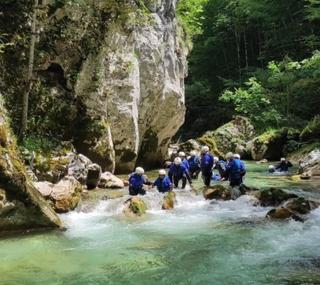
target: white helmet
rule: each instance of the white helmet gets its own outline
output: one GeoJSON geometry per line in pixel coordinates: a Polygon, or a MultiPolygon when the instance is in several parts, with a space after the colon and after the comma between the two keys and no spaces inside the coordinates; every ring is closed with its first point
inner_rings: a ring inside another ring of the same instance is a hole
{"type": "Polygon", "coordinates": [[[164,176],[162,175],[166,175],[166,171],[164,169],[160,169],[159,171],[159,175],[164,176]]]}
{"type": "Polygon", "coordinates": [[[185,157],[186,156],[185,152],[181,151],[180,151],[178,155],[181,157],[185,157]]]}
{"type": "Polygon", "coordinates": [[[233,153],[232,152],[228,152],[225,156],[227,160],[233,158],[233,153]]]}
{"type": "Polygon", "coordinates": [[[274,165],[269,165],[269,170],[271,170],[275,168],[274,165]]]}
{"type": "Polygon", "coordinates": [[[143,175],[145,171],[144,170],[142,167],[137,167],[135,170],[136,173],[140,175],[143,175]]]}
{"type": "Polygon", "coordinates": [[[181,158],[180,157],[176,157],[174,160],[174,164],[176,165],[180,165],[182,162],[181,158]]]}
{"type": "Polygon", "coordinates": [[[282,163],[283,161],[287,161],[286,160],[285,158],[281,158],[282,163]]]}
{"type": "Polygon", "coordinates": [[[214,161],[216,164],[219,160],[219,158],[218,157],[214,157],[214,161]]]}
{"type": "Polygon", "coordinates": [[[197,154],[195,150],[192,150],[190,153],[191,156],[196,156],[196,154],[197,154]]]}
{"type": "Polygon", "coordinates": [[[239,154],[235,154],[234,153],[233,158],[238,159],[240,159],[240,155],[239,154]]]}
{"type": "Polygon", "coordinates": [[[209,152],[209,147],[208,146],[204,146],[201,148],[201,152],[204,153],[209,152]]]}

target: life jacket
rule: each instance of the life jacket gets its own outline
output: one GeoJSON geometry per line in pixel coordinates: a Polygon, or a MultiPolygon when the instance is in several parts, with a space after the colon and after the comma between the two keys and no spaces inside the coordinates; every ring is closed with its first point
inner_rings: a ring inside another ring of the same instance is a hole
{"type": "Polygon", "coordinates": [[[159,176],[154,183],[154,185],[156,185],[159,192],[166,192],[170,190],[172,182],[171,184],[171,182],[168,176],[165,176],[165,177],[161,179],[159,176]]]}
{"type": "Polygon", "coordinates": [[[182,177],[187,171],[187,170],[183,164],[179,165],[172,164],[169,170],[169,175],[172,175],[178,177],[182,177]]]}
{"type": "Polygon", "coordinates": [[[193,156],[191,157],[190,157],[188,161],[189,165],[189,169],[199,169],[200,167],[200,158],[197,156],[193,156]]]}
{"type": "Polygon", "coordinates": [[[182,163],[188,171],[189,167],[190,169],[190,167],[189,163],[187,159],[183,159],[182,163]]]}
{"type": "Polygon", "coordinates": [[[241,161],[238,159],[234,159],[229,163],[228,167],[229,177],[230,180],[234,180],[241,179],[242,175],[241,173],[243,168],[241,161]]]}
{"type": "Polygon", "coordinates": [[[143,175],[139,175],[135,173],[132,173],[129,178],[129,182],[131,186],[135,188],[139,188],[143,186],[146,182],[145,177],[143,175]]]}
{"type": "Polygon", "coordinates": [[[214,163],[214,160],[212,155],[208,153],[206,153],[202,155],[201,160],[201,168],[202,172],[207,172],[207,173],[211,171],[214,163]]]}

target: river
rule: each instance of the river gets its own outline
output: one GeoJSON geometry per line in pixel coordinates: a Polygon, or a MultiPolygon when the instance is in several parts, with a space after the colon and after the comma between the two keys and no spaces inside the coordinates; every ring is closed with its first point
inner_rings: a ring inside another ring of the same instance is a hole
{"type": "MultiPolygon", "coordinates": [[[[205,201],[201,195],[197,196],[189,191],[177,190],[177,207],[171,211],[160,210],[162,195],[150,190],[144,198],[149,208],[147,215],[139,220],[129,220],[121,215],[122,203],[128,196],[111,200],[96,200],[87,207],[84,201],[82,209],[60,216],[68,228],[66,232],[50,232],[0,239],[0,284],[48,285],[73,284],[81,285],[90,284],[178,285],[233,284],[320,284],[320,209],[314,210],[305,223],[293,221],[285,222],[267,222],[264,217],[270,208],[256,207],[252,205],[249,196],[242,196],[238,200],[225,202],[205,201]]],[[[249,173],[245,184],[258,187],[279,186],[307,196],[319,197],[316,186],[308,182],[299,182],[286,177],[274,177],[266,173],[266,165],[249,164],[249,173]]],[[[195,185],[200,188],[200,180],[195,185]]]]}

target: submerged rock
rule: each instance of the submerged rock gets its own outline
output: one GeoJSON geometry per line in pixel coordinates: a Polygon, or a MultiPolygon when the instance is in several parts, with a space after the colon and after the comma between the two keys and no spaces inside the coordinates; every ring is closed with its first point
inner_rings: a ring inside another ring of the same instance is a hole
{"type": "Polygon", "coordinates": [[[125,202],[125,206],[123,211],[126,216],[133,217],[138,217],[143,215],[146,213],[147,207],[146,203],[140,198],[138,197],[133,197],[131,198],[125,202]]]}
{"type": "Polygon", "coordinates": [[[289,201],[285,204],[285,207],[291,211],[300,214],[307,214],[312,210],[318,207],[319,207],[319,203],[315,201],[309,201],[302,197],[298,197],[300,198],[296,198],[289,201]]]}
{"type": "Polygon", "coordinates": [[[281,207],[279,208],[273,209],[268,212],[267,214],[267,218],[274,219],[283,220],[293,218],[295,218],[296,220],[297,216],[295,214],[288,209],[286,208],[281,207]]]}
{"type": "Polygon", "coordinates": [[[262,206],[277,206],[288,200],[292,198],[297,198],[297,195],[296,195],[292,193],[288,193],[285,191],[281,189],[273,188],[272,188],[265,190],[256,192],[255,194],[258,199],[259,199],[262,206]]]}
{"type": "MultiPolygon", "coordinates": [[[[105,172],[103,173],[102,173],[99,184],[99,188],[108,189],[120,189],[125,187],[125,185],[124,181],[114,175],[110,172],[105,172]]],[[[128,186],[127,184],[126,186],[128,186]]]]}
{"type": "Polygon", "coordinates": [[[223,185],[219,184],[213,186],[207,187],[203,190],[203,195],[206,200],[218,199],[221,200],[230,200],[231,198],[231,187],[227,187],[223,185]]]}
{"type": "Polygon", "coordinates": [[[0,193],[0,234],[4,232],[30,230],[44,228],[54,228],[63,227],[59,218],[49,205],[33,185],[28,175],[18,152],[17,146],[7,122],[6,112],[1,99],[0,106],[0,182],[1,186],[0,193]]]}
{"type": "Polygon", "coordinates": [[[100,166],[97,164],[90,164],[88,167],[88,172],[86,182],[88,191],[89,190],[95,189],[98,186],[101,176],[102,171],[100,166]]]}
{"type": "Polygon", "coordinates": [[[60,213],[64,213],[69,211],[75,209],[79,202],[81,198],[82,186],[74,177],[70,176],[65,176],[59,183],[55,184],[48,182],[39,182],[35,184],[39,192],[49,201],[56,212],[60,213]]]}
{"type": "Polygon", "coordinates": [[[168,192],[167,192],[164,197],[162,205],[162,209],[165,210],[169,210],[174,208],[174,205],[176,201],[176,193],[172,191],[168,192]]]}

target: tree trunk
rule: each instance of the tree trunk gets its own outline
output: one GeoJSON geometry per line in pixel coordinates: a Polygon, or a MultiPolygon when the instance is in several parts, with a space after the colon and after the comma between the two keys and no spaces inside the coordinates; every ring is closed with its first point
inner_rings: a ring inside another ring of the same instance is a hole
{"type": "Polygon", "coordinates": [[[35,0],[34,3],[34,8],[32,17],[31,32],[31,40],[29,52],[28,74],[27,75],[27,86],[26,90],[23,95],[22,102],[22,115],[21,124],[20,135],[20,139],[23,139],[25,135],[27,128],[28,113],[29,103],[29,95],[33,85],[33,75],[34,61],[35,45],[37,38],[37,12],[39,1],[40,0],[35,0]]]}
{"type": "Polygon", "coordinates": [[[236,26],[234,31],[235,33],[236,46],[237,52],[237,60],[238,66],[239,78],[240,84],[241,82],[242,75],[241,72],[241,65],[240,48],[240,37],[236,29],[236,26]]]}
{"type": "Polygon", "coordinates": [[[246,66],[246,70],[248,70],[248,50],[247,41],[246,32],[244,29],[244,40],[245,54],[246,66]]]}

